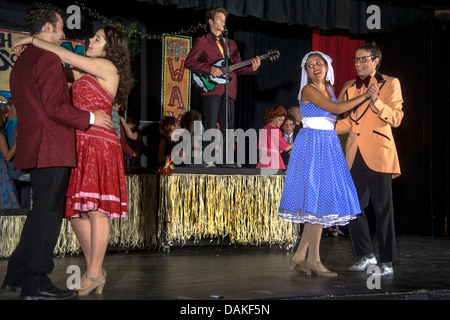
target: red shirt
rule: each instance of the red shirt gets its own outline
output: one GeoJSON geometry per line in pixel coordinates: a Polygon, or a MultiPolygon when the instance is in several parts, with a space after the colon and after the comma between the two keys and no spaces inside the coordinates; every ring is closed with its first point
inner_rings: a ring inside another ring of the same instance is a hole
{"type": "MultiPolygon", "coordinates": [[[[194,72],[199,72],[205,74],[210,74],[212,65],[216,62],[223,59],[223,57],[218,47],[210,32],[196,39],[185,61],[185,67],[194,72]]],[[[236,100],[237,92],[237,74],[244,75],[250,75],[254,74],[251,65],[241,68],[229,73],[231,79],[228,86],[229,92],[229,97],[234,100],[236,100]]],[[[236,43],[232,39],[228,39],[230,55],[229,60],[229,66],[242,62],[236,43]]],[[[213,90],[202,94],[203,95],[223,95],[225,92],[225,84],[217,84],[213,90]]]]}

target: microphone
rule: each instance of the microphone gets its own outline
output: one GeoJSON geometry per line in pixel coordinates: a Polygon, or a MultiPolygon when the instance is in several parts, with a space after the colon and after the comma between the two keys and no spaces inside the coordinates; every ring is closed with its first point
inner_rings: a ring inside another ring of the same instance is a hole
{"type": "Polygon", "coordinates": [[[226,36],[228,36],[228,31],[225,25],[224,26],[223,31],[223,35],[226,36]]]}

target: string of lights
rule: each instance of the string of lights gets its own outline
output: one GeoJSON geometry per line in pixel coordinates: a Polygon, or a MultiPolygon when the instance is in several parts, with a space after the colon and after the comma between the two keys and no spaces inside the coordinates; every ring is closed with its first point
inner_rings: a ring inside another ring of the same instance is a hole
{"type": "MultiPolygon", "coordinates": [[[[109,19],[104,16],[95,10],[93,10],[85,6],[84,3],[80,3],[76,2],[77,5],[90,16],[100,21],[104,24],[114,27],[119,30],[125,33],[129,36],[137,36],[149,40],[161,40],[163,35],[150,34],[143,31],[138,30],[135,24],[131,24],[130,26],[126,27],[122,23],[115,21],[109,19]]],[[[186,29],[183,29],[177,32],[167,33],[168,34],[176,36],[177,35],[185,35],[190,33],[194,33],[201,29],[207,30],[205,29],[207,28],[206,24],[199,23],[190,27],[186,29]]]]}

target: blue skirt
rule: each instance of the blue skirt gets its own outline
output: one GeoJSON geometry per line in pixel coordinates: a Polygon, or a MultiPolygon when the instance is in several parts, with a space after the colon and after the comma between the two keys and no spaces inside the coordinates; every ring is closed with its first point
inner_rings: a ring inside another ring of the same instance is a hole
{"type": "Polygon", "coordinates": [[[16,209],[20,208],[20,206],[14,185],[13,181],[9,175],[9,171],[4,159],[0,157],[0,209],[16,209]]]}
{"type": "Polygon", "coordinates": [[[278,215],[285,220],[297,223],[304,223],[321,224],[325,227],[336,225],[346,225],[361,212],[357,193],[337,135],[334,130],[323,130],[302,128],[296,138],[290,158],[279,209],[278,215]]]}

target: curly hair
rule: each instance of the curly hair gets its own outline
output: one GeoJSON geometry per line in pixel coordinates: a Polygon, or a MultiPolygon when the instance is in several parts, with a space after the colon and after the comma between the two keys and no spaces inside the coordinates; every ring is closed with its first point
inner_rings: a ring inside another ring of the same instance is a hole
{"type": "Polygon", "coordinates": [[[120,80],[118,90],[115,99],[116,102],[122,105],[127,105],[127,99],[131,89],[131,83],[133,75],[131,68],[131,55],[126,36],[124,33],[110,26],[106,26],[104,29],[106,42],[104,50],[105,50],[106,54],[105,58],[111,61],[117,67],[120,80]]]}
{"type": "Polygon", "coordinates": [[[64,13],[62,9],[53,5],[48,3],[44,3],[36,2],[29,6],[25,11],[25,21],[28,29],[33,37],[33,35],[41,33],[43,26],[49,21],[55,29],[56,28],[57,18],[56,14],[63,16],[64,13]]]}
{"type": "Polygon", "coordinates": [[[277,117],[286,117],[287,113],[286,109],[282,106],[280,105],[276,105],[267,109],[267,110],[264,116],[264,119],[267,124],[271,123],[273,119],[274,119],[277,117]]]}

